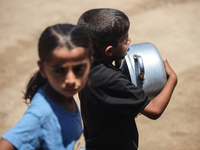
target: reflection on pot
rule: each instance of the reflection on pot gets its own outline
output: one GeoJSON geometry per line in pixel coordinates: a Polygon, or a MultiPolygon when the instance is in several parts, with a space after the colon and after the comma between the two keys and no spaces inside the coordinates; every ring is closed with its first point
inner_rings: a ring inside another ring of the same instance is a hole
{"type": "Polygon", "coordinates": [[[125,59],[122,64],[121,70],[125,76],[129,78],[131,82],[137,86],[140,86],[145,92],[148,95],[149,99],[153,99],[154,97],[158,95],[165,85],[167,81],[167,77],[163,61],[157,49],[153,44],[149,43],[142,43],[138,44],[130,45],[125,56],[125,59]]]}

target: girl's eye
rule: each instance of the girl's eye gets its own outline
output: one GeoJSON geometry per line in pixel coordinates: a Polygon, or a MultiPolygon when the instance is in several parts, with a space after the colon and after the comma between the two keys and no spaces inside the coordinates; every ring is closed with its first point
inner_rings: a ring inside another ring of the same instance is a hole
{"type": "Polygon", "coordinates": [[[73,69],[75,74],[80,74],[84,73],[84,72],[86,69],[86,65],[80,64],[82,65],[75,66],[74,69],[73,69]]]}
{"type": "Polygon", "coordinates": [[[54,70],[55,73],[59,75],[64,73],[65,72],[64,68],[58,68],[54,70]]]}

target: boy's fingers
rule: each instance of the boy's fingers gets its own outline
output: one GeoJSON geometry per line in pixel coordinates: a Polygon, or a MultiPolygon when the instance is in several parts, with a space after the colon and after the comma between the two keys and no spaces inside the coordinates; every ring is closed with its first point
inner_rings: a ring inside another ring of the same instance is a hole
{"type": "Polygon", "coordinates": [[[171,67],[170,66],[168,62],[167,58],[163,58],[163,60],[165,68],[167,67],[171,67]]]}
{"type": "Polygon", "coordinates": [[[169,64],[168,63],[167,58],[163,58],[164,66],[167,67],[165,66],[169,64]]]}
{"type": "Polygon", "coordinates": [[[168,63],[167,58],[163,58],[164,64],[167,63],[168,63]]]}
{"type": "Polygon", "coordinates": [[[169,64],[167,59],[165,58],[163,59],[165,68],[167,74],[169,75],[171,70],[171,66],[169,64]]]}

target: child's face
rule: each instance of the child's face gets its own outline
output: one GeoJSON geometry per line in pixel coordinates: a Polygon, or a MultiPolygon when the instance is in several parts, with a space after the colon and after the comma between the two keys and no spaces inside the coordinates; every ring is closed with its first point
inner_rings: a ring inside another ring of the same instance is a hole
{"type": "Polygon", "coordinates": [[[128,37],[128,33],[125,34],[125,35],[121,37],[118,43],[118,46],[117,47],[113,47],[113,52],[112,50],[113,56],[115,59],[120,59],[124,58],[125,55],[127,50],[128,50],[128,47],[131,42],[130,38],[128,37]]]}
{"type": "Polygon", "coordinates": [[[72,97],[83,88],[87,80],[89,71],[90,69],[90,60],[86,51],[85,48],[81,47],[76,47],[71,50],[69,50],[65,47],[59,47],[52,51],[50,55],[50,59],[46,62],[44,62],[42,71],[41,71],[43,76],[48,79],[48,80],[50,84],[53,88],[55,90],[59,93],[65,97],[72,97]]]}

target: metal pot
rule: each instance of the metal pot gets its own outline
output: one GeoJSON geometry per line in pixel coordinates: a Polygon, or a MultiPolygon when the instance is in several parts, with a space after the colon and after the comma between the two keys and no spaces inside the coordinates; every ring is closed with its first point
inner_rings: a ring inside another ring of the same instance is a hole
{"type": "Polygon", "coordinates": [[[153,44],[149,43],[140,43],[142,44],[138,44],[130,45],[125,56],[125,58],[121,68],[122,72],[129,78],[131,82],[137,86],[139,86],[143,89],[150,99],[152,99],[158,95],[165,85],[167,81],[167,77],[163,61],[157,49],[153,44]]]}

